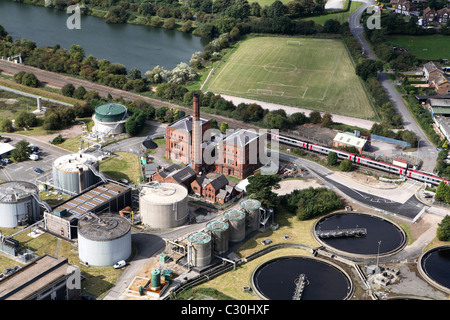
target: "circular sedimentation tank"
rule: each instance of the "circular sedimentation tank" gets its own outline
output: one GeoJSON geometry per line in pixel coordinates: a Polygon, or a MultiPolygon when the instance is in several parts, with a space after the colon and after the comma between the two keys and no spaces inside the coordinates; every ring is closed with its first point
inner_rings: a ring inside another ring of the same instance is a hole
{"type": "Polygon", "coordinates": [[[177,227],[182,225],[186,222],[188,215],[188,206],[187,202],[188,196],[188,191],[184,186],[173,183],[152,183],[142,188],[139,195],[139,206],[142,222],[150,227],[164,229],[177,227]]]}
{"type": "Polygon", "coordinates": [[[203,267],[209,265],[212,259],[212,246],[211,237],[209,234],[202,232],[198,232],[190,235],[188,239],[192,246],[191,249],[191,263],[196,267],[203,267]]]}
{"type": "Polygon", "coordinates": [[[256,268],[252,275],[252,285],[253,289],[260,298],[270,300],[345,300],[350,298],[353,292],[353,284],[350,278],[346,272],[336,265],[321,259],[311,257],[291,255],[275,258],[265,262],[256,268]]]}
{"type": "Polygon", "coordinates": [[[214,254],[219,255],[227,251],[228,251],[229,235],[229,227],[227,223],[223,221],[216,220],[208,223],[206,227],[211,233],[213,240],[214,254]]]}
{"type": "Polygon", "coordinates": [[[390,221],[379,216],[375,215],[358,212],[337,212],[325,216],[317,221],[313,228],[314,236],[318,242],[326,246],[330,251],[334,251],[345,256],[359,258],[365,258],[374,257],[378,255],[383,256],[393,255],[405,247],[407,243],[407,238],[406,234],[401,227],[390,221]],[[324,233],[330,235],[319,237],[317,234],[324,233]],[[364,233],[351,233],[364,229],[364,233]],[[344,236],[348,232],[349,236],[344,236]]]}
{"type": "Polygon", "coordinates": [[[241,210],[247,212],[246,217],[246,232],[249,233],[258,229],[259,219],[259,210],[261,207],[261,202],[257,200],[253,199],[245,199],[247,200],[242,200],[240,203],[241,210]]]}
{"type": "Polygon", "coordinates": [[[65,155],[58,158],[53,162],[52,173],[53,183],[56,189],[61,190],[62,192],[79,194],[84,190],[90,187],[99,181],[98,176],[93,173],[91,167],[98,172],[99,166],[97,158],[91,155],[83,153],[76,153],[74,154],[65,155]]]}
{"type": "Polygon", "coordinates": [[[117,214],[109,213],[99,215],[89,214],[78,221],[78,248],[80,260],[94,266],[110,266],[121,260],[125,260],[129,258],[132,252],[131,225],[127,219],[117,214]]]}
{"type": "Polygon", "coordinates": [[[229,241],[234,242],[239,242],[245,239],[246,232],[245,217],[246,216],[245,212],[234,209],[231,209],[224,212],[224,217],[228,220],[230,232],[229,230],[229,241]]]}
{"type": "Polygon", "coordinates": [[[424,253],[420,258],[418,262],[418,267],[420,272],[425,279],[431,284],[437,288],[447,293],[450,293],[450,246],[447,245],[434,248],[424,253]]]}
{"type": "Polygon", "coordinates": [[[40,216],[40,207],[36,200],[34,199],[33,194],[38,194],[38,187],[32,183],[24,181],[10,181],[8,182],[4,182],[0,184],[0,227],[9,228],[14,228],[23,223],[21,222],[29,223],[33,222],[40,216]]]}

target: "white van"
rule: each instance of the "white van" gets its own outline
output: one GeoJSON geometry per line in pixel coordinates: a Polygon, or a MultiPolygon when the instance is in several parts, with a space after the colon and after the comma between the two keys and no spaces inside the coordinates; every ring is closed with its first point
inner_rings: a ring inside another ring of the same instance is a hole
{"type": "Polygon", "coordinates": [[[35,154],[31,154],[29,157],[29,159],[35,161],[39,159],[39,156],[35,154]]]}

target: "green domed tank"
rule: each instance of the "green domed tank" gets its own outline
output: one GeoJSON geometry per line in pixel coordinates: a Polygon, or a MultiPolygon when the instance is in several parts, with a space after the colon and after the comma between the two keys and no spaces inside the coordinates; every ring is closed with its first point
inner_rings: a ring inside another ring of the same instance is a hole
{"type": "Polygon", "coordinates": [[[109,104],[104,104],[99,106],[95,108],[95,116],[98,121],[105,122],[114,122],[119,121],[123,119],[127,112],[127,108],[124,106],[120,104],[108,103],[109,104]]]}
{"type": "Polygon", "coordinates": [[[151,272],[151,287],[154,291],[155,290],[159,289],[161,285],[161,281],[160,276],[161,278],[161,273],[159,269],[153,269],[151,272]]]}

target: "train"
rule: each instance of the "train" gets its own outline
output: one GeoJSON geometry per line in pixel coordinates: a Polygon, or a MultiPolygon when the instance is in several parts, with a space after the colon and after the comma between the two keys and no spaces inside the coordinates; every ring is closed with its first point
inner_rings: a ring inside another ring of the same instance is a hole
{"type": "Polygon", "coordinates": [[[344,151],[324,146],[314,143],[305,141],[285,135],[271,132],[269,132],[270,138],[284,144],[295,146],[307,150],[327,155],[331,152],[336,152],[338,159],[347,159],[357,164],[362,165],[384,171],[390,173],[395,174],[423,182],[438,186],[443,180],[445,184],[450,184],[450,179],[443,178],[436,175],[416,170],[401,167],[393,164],[371,159],[365,156],[344,151]]]}

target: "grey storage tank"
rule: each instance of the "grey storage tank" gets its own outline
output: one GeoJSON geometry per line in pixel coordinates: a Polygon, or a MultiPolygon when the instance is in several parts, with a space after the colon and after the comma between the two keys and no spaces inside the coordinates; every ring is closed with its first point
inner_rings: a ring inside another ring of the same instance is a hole
{"type": "Polygon", "coordinates": [[[213,244],[213,251],[215,255],[219,255],[224,253],[228,251],[229,243],[229,227],[227,222],[216,220],[208,223],[206,227],[210,232],[212,236],[213,244]]]}
{"type": "Polygon", "coordinates": [[[72,195],[78,194],[97,183],[100,179],[92,170],[99,171],[99,164],[96,157],[85,153],[77,153],[62,156],[56,159],[53,163],[52,176],[55,189],[59,190],[65,193],[68,193],[72,195]]]}
{"type": "Polygon", "coordinates": [[[100,215],[88,214],[78,221],[78,248],[80,260],[94,266],[110,266],[121,260],[125,260],[129,258],[132,252],[131,229],[131,225],[127,219],[118,214],[106,213],[100,215]]]}
{"type": "Polygon", "coordinates": [[[164,229],[177,227],[183,225],[186,221],[189,213],[187,201],[188,193],[187,189],[181,185],[173,183],[163,183],[153,182],[142,187],[139,196],[139,207],[141,218],[143,223],[153,228],[157,228],[164,229]]]}
{"type": "Polygon", "coordinates": [[[261,208],[261,204],[258,200],[252,199],[245,199],[247,200],[242,200],[240,203],[241,210],[246,212],[246,234],[248,234],[254,231],[258,230],[260,213],[259,210],[261,208]]]}
{"type": "Polygon", "coordinates": [[[232,209],[225,211],[224,216],[228,221],[230,231],[229,236],[229,241],[233,242],[237,242],[241,241],[245,239],[245,212],[234,209],[232,209]]]}
{"type": "Polygon", "coordinates": [[[190,235],[188,239],[191,245],[190,249],[191,257],[190,261],[194,267],[202,267],[206,266],[210,264],[212,259],[212,244],[211,237],[209,234],[202,232],[198,232],[190,235]]]}
{"type": "Polygon", "coordinates": [[[20,225],[33,222],[37,220],[40,214],[40,207],[33,195],[34,194],[38,195],[38,187],[32,183],[24,181],[8,181],[0,184],[0,227],[7,228],[14,228],[20,225]]]}

